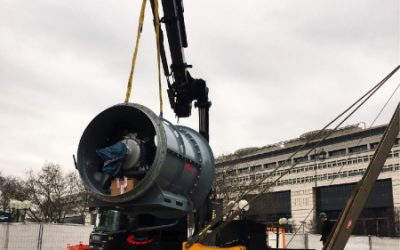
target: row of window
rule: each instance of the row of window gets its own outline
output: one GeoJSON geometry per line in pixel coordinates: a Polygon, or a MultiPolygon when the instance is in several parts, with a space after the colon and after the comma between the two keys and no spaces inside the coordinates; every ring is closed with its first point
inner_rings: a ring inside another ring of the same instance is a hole
{"type": "MultiPolygon", "coordinates": [[[[300,163],[309,161],[313,161],[321,158],[321,154],[311,154],[313,155],[298,157],[291,160],[282,160],[277,162],[273,162],[261,164],[249,167],[243,167],[238,169],[230,170],[226,174],[231,175],[241,174],[259,171],[263,169],[267,169],[276,168],[277,166],[281,166],[290,165],[294,163],[300,163]]],[[[368,145],[370,150],[376,149],[380,142],[375,142],[373,143],[360,145],[352,147],[339,149],[330,151],[327,152],[327,157],[337,157],[345,155],[349,153],[351,154],[363,152],[368,150],[368,145]]],[[[400,138],[396,138],[394,145],[400,145],[400,138]]],[[[355,164],[353,163],[346,163],[349,164],[355,164]]]]}
{"type": "MultiPolygon", "coordinates": [[[[364,168],[361,169],[359,169],[346,171],[334,173],[321,174],[316,176],[316,178],[313,176],[309,176],[305,177],[282,180],[276,182],[276,186],[290,185],[306,183],[315,182],[315,178],[317,181],[321,181],[334,179],[339,178],[343,178],[356,176],[365,174],[366,169],[364,168]]],[[[400,164],[396,163],[398,164],[392,164],[386,165],[383,167],[381,172],[398,171],[400,170],[400,164]]]]}
{"type": "MultiPolygon", "coordinates": [[[[366,156],[353,157],[346,159],[337,160],[333,161],[318,163],[316,168],[319,170],[336,167],[341,167],[347,165],[357,164],[362,163],[366,163],[372,159],[373,155],[364,155],[366,156]]],[[[232,180],[234,183],[239,182],[253,180],[264,179],[270,172],[264,173],[254,174],[246,176],[235,178],[232,180]]],[[[315,164],[311,164],[303,166],[297,167],[290,170],[289,173],[290,174],[300,173],[310,171],[315,171],[315,164]]],[[[389,153],[388,158],[399,158],[400,154],[400,150],[394,150],[389,153]]],[[[272,176],[280,176],[286,174],[287,170],[280,170],[272,174],[272,176]]],[[[226,177],[232,177],[237,176],[231,169],[226,177]]],[[[261,170],[261,165],[256,166],[258,171],[261,170]]],[[[222,178],[222,172],[217,176],[222,178]]],[[[241,174],[242,172],[238,173],[241,174]]]]}
{"type": "MultiPolygon", "coordinates": [[[[275,183],[275,187],[276,186],[294,185],[298,184],[311,183],[315,182],[315,178],[318,181],[323,181],[330,180],[338,178],[344,178],[357,176],[365,174],[366,168],[361,168],[363,169],[358,169],[334,173],[321,174],[316,176],[311,176],[289,179],[285,180],[281,180],[275,183]]],[[[383,167],[381,172],[400,171],[400,164],[390,164],[383,167]]],[[[237,191],[246,190],[250,185],[233,185],[230,189],[232,192],[237,191]]],[[[264,188],[266,187],[267,183],[263,183],[261,187],[264,188]]],[[[254,184],[256,183],[251,183],[254,184]]]]}
{"type": "MultiPolygon", "coordinates": [[[[340,166],[350,165],[355,164],[367,162],[372,159],[373,155],[364,155],[366,156],[355,157],[339,160],[327,162],[325,162],[317,164],[317,168],[318,170],[330,168],[340,166]]],[[[294,168],[289,172],[290,174],[294,173],[298,173],[315,170],[315,164],[310,164],[312,165],[308,165],[294,168]]],[[[286,171],[284,170],[280,170],[282,171],[277,171],[274,175],[274,176],[278,176],[283,175],[286,171]]],[[[398,156],[398,150],[397,152],[397,158],[398,156]]]]}

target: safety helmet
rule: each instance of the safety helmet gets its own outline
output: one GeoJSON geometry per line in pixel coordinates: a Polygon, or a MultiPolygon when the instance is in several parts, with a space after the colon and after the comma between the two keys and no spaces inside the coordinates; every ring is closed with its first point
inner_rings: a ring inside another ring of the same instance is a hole
{"type": "Polygon", "coordinates": [[[320,211],[319,218],[327,218],[327,214],[325,212],[321,212],[320,211]]]}

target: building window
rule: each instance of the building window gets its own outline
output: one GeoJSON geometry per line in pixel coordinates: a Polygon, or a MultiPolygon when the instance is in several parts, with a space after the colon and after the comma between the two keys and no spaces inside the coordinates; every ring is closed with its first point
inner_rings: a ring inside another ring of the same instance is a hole
{"type": "Polygon", "coordinates": [[[387,166],[386,165],[382,168],[382,172],[394,171],[393,170],[393,165],[391,164],[387,166]]]}
{"type": "Polygon", "coordinates": [[[360,152],[367,151],[367,149],[368,149],[366,144],[364,145],[362,145],[349,148],[349,153],[356,153],[360,152]]]}
{"type": "Polygon", "coordinates": [[[289,165],[291,164],[291,160],[281,160],[283,161],[278,161],[278,165],[280,166],[289,165]]]}
{"type": "Polygon", "coordinates": [[[238,169],[238,173],[240,174],[249,172],[248,171],[248,168],[240,168],[242,169],[238,169]]]}
{"type": "Polygon", "coordinates": [[[230,175],[236,175],[236,170],[230,170],[232,171],[228,171],[227,174],[230,175]]]}
{"type": "Polygon", "coordinates": [[[250,171],[258,171],[262,169],[262,165],[258,165],[256,166],[252,166],[250,169],[250,171]]]}
{"type": "Polygon", "coordinates": [[[305,162],[308,161],[308,156],[302,156],[304,157],[300,157],[294,158],[294,162],[297,163],[305,162]]]}
{"type": "Polygon", "coordinates": [[[374,142],[376,143],[371,143],[370,146],[371,151],[372,150],[377,148],[379,144],[379,142],[374,142]]]}
{"type": "Polygon", "coordinates": [[[314,170],[314,165],[309,165],[307,169],[307,171],[311,171],[314,170]]]}
{"type": "Polygon", "coordinates": [[[346,155],[346,149],[338,149],[340,150],[336,150],[330,151],[328,153],[329,157],[336,157],[344,155],[346,155]]]}
{"type": "Polygon", "coordinates": [[[327,165],[326,163],[321,163],[319,164],[318,165],[318,169],[324,169],[328,166],[327,165]]]}
{"type": "Polygon", "coordinates": [[[269,169],[267,168],[272,168],[276,167],[276,162],[271,162],[273,163],[268,163],[264,164],[264,168],[269,169]]]}

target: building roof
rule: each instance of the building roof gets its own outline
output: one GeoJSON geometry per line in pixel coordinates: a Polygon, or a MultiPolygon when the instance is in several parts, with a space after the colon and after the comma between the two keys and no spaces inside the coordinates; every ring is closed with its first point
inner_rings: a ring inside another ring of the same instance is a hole
{"type": "Polygon", "coordinates": [[[372,127],[373,128],[364,129],[358,124],[350,125],[340,128],[335,131],[329,130],[322,131],[318,130],[307,132],[294,139],[279,142],[261,147],[242,148],[229,155],[222,155],[216,158],[216,165],[220,166],[232,164],[243,161],[257,159],[275,155],[284,154],[292,152],[309,141],[309,146],[304,148],[305,149],[311,148],[313,146],[327,135],[327,134],[332,132],[320,146],[323,146],[327,144],[331,144],[333,141],[348,140],[354,137],[365,136],[365,134],[371,134],[382,133],[388,124],[372,127]]]}

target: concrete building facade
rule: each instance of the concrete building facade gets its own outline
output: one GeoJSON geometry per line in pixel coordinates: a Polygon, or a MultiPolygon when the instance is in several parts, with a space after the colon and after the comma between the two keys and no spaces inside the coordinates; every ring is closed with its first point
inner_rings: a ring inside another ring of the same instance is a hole
{"type": "MultiPolygon", "coordinates": [[[[239,194],[259,183],[254,191],[249,192],[250,196],[266,192],[250,203],[249,218],[253,218],[269,225],[275,225],[280,216],[291,217],[294,223],[294,228],[301,228],[305,231],[316,231],[316,214],[325,210],[334,221],[338,216],[354,186],[362,177],[383,135],[386,125],[364,129],[355,124],[335,131],[325,140],[321,142],[322,135],[317,131],[307,133],[295,139],[259,148],[242,149],[233,154],[217,158],[216,165],[216,178],[215,182],[217,197],[226,201],[236,199],[239,194]],[[270,185],[269,190],[262,190],[270,185]],[[307,146],[302,147],[308,140],[307,146]]],[[[358,223],[357,234],[372,234],[384,236],[392,236],[399,235],[400,191],[400,144],[398,135],[376,183],[358,223]]]]}

